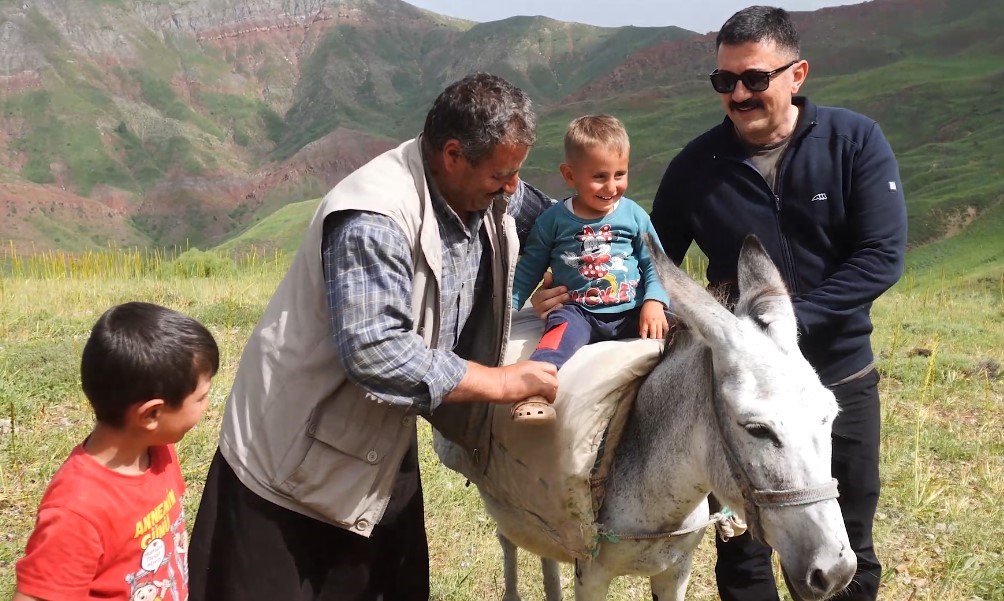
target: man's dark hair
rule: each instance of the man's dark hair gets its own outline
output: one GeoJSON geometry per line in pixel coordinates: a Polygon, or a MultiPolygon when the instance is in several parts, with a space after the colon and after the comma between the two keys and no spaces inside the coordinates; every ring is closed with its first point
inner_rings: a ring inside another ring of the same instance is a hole
{"type": "Polygon", "coordinates": [[[717,36],[716,48],[720,48],[723,44],[731,46],[747,43],[756,43],[772,41],[781,48],[790,52],[793,59],[799,57],[800,45],[799,35],[787,11],[780,8],[765,6],[751,6],[736,13],[726,21],[717,36]]]}
{"type": "Polygon", "coordinates": [[[83,350],[81,362],[81,385],[95,413],[98,422],[117,428],[124,426],[126,410],[133,405],[153,399],[163,399],[169,407],[178,407],[196,389],[202,376],[215,376],[219,366],[219,351],[214,337],[203,325],[194,319],[162,306],[141,302],[129,302],[108,309],[97,321],[83,350]]]}
{"type": "Polygon", "coordinates": [[[476,165],[490,154],[496,146],[502,143],[531,146],[536,140],[536,118],[529,97],[519,88],[502,78],[488,73],[479,72],[468,76],[448,86],[436,99],[426,118],[423,133],[423,143],[427,149],[436,151],[441,150],[449,139],[457,139],[460,143],[463,155],[472,165],[476,165]]]}

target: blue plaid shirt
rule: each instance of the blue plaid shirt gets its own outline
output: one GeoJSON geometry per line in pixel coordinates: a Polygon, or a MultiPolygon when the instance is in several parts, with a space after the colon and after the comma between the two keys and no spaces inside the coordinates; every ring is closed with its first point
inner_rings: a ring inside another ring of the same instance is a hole
{"type": "MultiPolygon", "coordinates": [[[[431,413],[466,374],[467,364],[453,349],[477,299],[491,292],[486,289],[490,268],[483,252],[483,213],[472,214],[464,224],[436,190],[432,190],[432,199],[442,241],[443,265],[440,293],[442,316],[437,346],[429,349],[415,332],[410,306],[413,271],[412,249],[404,233],[390,217],[373,213],[353,212],[329,216],[324,225],[322,258],[331,326],[335,345],[347,374],[353,381],[378,398],[424,414],[431,413]]],[[[509,200],[507,212],[514,217],[522,246],[536,218],[554,201],[521,180],[517,190],[509,200]]]]}

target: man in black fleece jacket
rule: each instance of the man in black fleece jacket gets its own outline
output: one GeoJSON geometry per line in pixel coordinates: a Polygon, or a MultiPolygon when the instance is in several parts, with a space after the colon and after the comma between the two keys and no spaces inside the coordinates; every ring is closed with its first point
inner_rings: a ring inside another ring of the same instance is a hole
{"type": "MultiPolygon", "coordinates": [[[[880,489],[879,468],[880,416],[877,374],[870,342],[872,302],[897,281],[903,268],[906,234],[906,212],[897,162],[877,123],[845,108],[819,107],[795,95],[806,78],[809,64],[799,56],[799,37],[786,10],[756,6],[738,12],[726,22],[717,38],[717,68],[710,77],[727,113],[723,122],[689,143],[669,164],[654,201],[651,218],[668,255],[679,264],[693,240],[709,258],[708,280],[734,301],[738,253],[746,234],[756,234],[781,272],[792,295],[800,332],[800,349],[838,399],[841,411],[833,426],[832,470],[839,483],[840,503],[851,544],[858,558],[858,572],[841,599],[875,600],[882,570],[872,543],[872,526],[880,489]]],[[[724,601],[765,601],[779,599],[770,565],[770,548],[746,535],[718,545],[718,589],[724,601]]]]}

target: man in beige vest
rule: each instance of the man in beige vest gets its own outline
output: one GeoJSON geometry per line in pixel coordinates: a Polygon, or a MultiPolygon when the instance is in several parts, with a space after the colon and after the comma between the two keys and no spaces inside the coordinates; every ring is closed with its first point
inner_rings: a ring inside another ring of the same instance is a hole
{"type": "Polygon", "coordinates": [[[245,347],[226,408],[218,451],[209,471],[190,546],[191,601],[425,600],[429,593],[428,556],[416,446],[415,415],[421,415],[469,453],[475,464],[486,461],[489,403],[511,403],[539,394],[553,402],[558,381],[553,365],[527,361],[499,368],[510,324],[511,271],[521,240],[550,200],[517,178],[535,136],[535,117],[526,94],[502,78],[482,73],[464,78],[445,89],[430,109],[421,136],[381,155],[343,180],[322,200],[293,263],[245,347]]]}

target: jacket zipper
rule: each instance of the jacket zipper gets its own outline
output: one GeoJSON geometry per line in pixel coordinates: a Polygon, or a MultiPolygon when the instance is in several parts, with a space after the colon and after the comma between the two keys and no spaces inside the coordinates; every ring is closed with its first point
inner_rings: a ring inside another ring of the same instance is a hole
{"type": "MultiPolygon", "coordinates": [[[[783,264],[779,267],[785,280],[792,289],[790,291],[793,295],[797,294],[797,285],[794,276],[793,260],[788,242],[782,231],[780,214],[782,207],[780,193],[774,193],[773,190],[761,172],[747,160],[740,160],[732,158],[755,172],[767,190],[773,202],[775,222],[775,226],[781,248],[783,264]]],[[[780,170],[781,164],[779,164],[778,176],[778,182],[781,174],[780,170]]],[[[780,185],[778,189],[780,191],[780,185]]]]}
{"type": "Polygon", "coordinates": [[[790,288],[789,292],[794,296],[798,295],[798,288],[795,276],[794,262],[789,242],[783,232],[781,225],[781,212],[782,208],[781,195],[781,185],[783,173],[791,143],[795,142],[794,138],[789,143],[789,148],[785,150],[778,164],[778,168],[775,177],[775,181],[777,189],[776,193],[764,176],[748,159],[739,160],[735,158],[730,159],[738,161],[756,173],[773,201],[775,226],[781,248],[783,265],[778,267],[783,271],[783,276],[790,288]]]}
{"type": "MultiPolygon", "coordinates": [[[[788,280],[791,296],[798,296],[799,292],[793,256],[789,242],[782,229],[781,222],[781,212],[782,206],[781,202],[783,177],[784,171],[792,144],[796,141],[792,139],[783,153],[779,162],[775,176],[776,192],[772,188],[770,191],[773,196],[775,204],[775,221],[781,246],[785,269],[789,275],[788,280]]],[[[766,180],[761,176],[766,185],[766,180]]]]}

